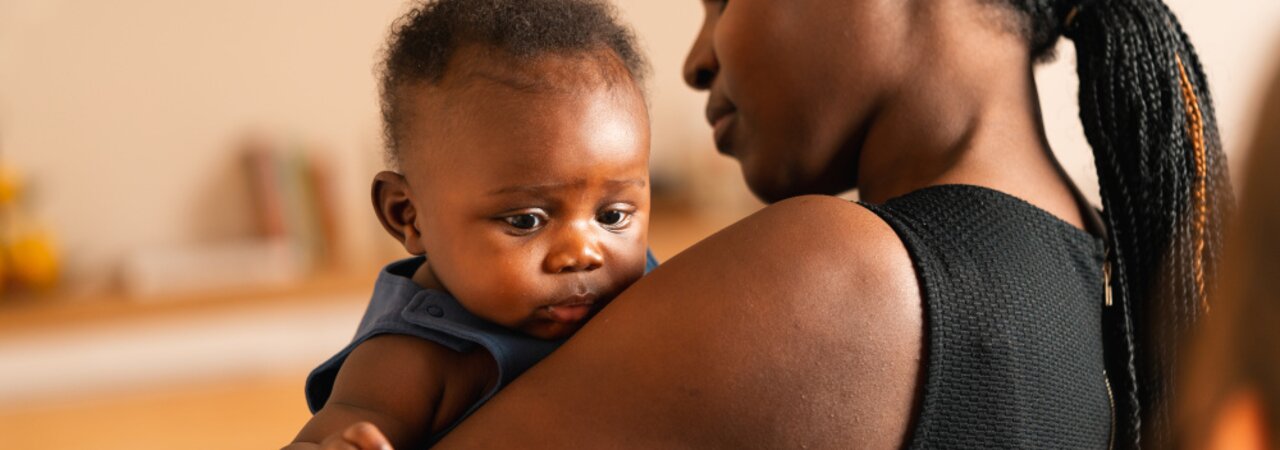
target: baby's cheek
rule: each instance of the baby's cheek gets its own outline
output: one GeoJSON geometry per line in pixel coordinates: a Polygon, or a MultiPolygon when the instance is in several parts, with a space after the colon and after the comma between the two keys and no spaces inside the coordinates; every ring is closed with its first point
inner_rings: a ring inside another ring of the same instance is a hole
{"type": "Polygon", "coordinates": [[[631,244],[628,249],[622,269],[629,282],[633,282],[643,275],[647,260],[647,246],[643,242],[631,244]]]}
{"type": "Polygon", "coordinates": [[[477,289],[469,299],[459,298],[459,302],[469,311],[481,318],[507,328],[520,328],[529,320],[529,310],[521,305],[508,294],[506,289],[477,289]]]}
{"type": "Polygon", "coordinates": [[[642,254],[642,257],[635,261],[629,261],[626,267],[622,268],[620,273],[615,276],[616,282],[622,285],[623,288],[637,281],[643,276],[646,263],[642,254]]]}
{"type": "Polygon", "coordinates": [[[485,287],[487,291],[486,300],[496,315],[501,315],[506,326],[512,326],[523,322],[527,320],[534,302],[538,299],[545,298],[550,290],[543,282],[536,269],[528,267],[522,267],[512,264],[491,270],[489,275],[490,279],[485,287]]]}

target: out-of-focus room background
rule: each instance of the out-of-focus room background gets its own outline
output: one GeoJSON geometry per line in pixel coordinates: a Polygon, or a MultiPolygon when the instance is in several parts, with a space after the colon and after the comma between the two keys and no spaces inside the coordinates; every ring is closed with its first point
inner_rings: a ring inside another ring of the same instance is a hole
{"type": "MultiPolygon", "coordinates": [[[[0,325],[0,432],[6,448],[72,449],[275,448],[289,441],[308,416],[301,390],[306,373],[350,339],[378,268],[404,253],[381,231],[368,204],[369,181],[382,165],[374,67],[389,24],[408,7],[402,0],[177,2],[152,0],[0,0],[0,325]]],[[[697,0],[620,0],[618,5],[640,36],[655,68],[652,84],[654,206],[651,240],[661,260],[760,207],[744,188],[736,164],[715,154],[702,113],[704,97],[682,85],[679,68],[703,15],[697,0]]],[[[1280,32],[1280,3],[1273,0],[1168,0],[1200,50],[1214,93],[1228,154],[1237,155],[1254,127],[1255,100],[1272,70],[1280,32]]],[[[1070,43],[1061,45],[1059,59],[1037,71],[1050,140],[1067,169],[1096,200],[1096,175],[1077,117],[1074,57],[1070,43]]]]}

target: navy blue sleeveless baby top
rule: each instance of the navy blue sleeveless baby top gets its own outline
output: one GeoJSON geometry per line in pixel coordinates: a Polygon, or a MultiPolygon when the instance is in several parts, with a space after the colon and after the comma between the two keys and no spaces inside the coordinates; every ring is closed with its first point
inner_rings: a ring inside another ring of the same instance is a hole
{"type": "MultiPolygon", "coordinates": [[[[311,372],[306,381],[306,399],[313,414],[325,405],[330,395],[339,369],[351,352],[364,341],[381,334],[398,334],[422,338],[458,352],[467,352],[480,346],[496,359],[499,375],[496,385],[444,431],[432,436],[428,441],[434,443],[520,374],[555,350],[563,341],[541,340],[487,321],[472,314],[460,305],[456,299],[446,292],[422,288],[410,279],[426,259],[420,256],[394,262],[385,267],[376,281],[372,297],[351,343],[311,372]]],[[[650,252],[646,261],[646,272],[658,265],[650,252]]]]}

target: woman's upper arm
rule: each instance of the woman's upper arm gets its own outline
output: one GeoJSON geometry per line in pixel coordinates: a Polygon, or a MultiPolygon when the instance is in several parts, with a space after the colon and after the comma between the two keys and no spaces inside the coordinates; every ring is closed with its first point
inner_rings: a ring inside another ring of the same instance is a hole
{"type": "Polygon", "coordinates": [[[900,448],[911,422],[922,352],[922,317],[919,287],[907,252],[889,227],[865,208],[831,197],[802,197],[778,203],[724,230],[675,257],[622,294],[563,347],[517,380],[451,433],[441,445],[446,448],[563,447],[721,448],[814,446],[852,448],[900,448]]]}

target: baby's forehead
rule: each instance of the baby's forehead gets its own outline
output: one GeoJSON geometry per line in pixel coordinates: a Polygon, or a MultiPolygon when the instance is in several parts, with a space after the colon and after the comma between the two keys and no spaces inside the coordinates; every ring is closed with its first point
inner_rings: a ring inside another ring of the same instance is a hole
{"type": "Polygon", "coordinates": [[[597,55],[543,55],[533,59],[516,58],[481,47],[463,47],[444,77],[436,83],[420,83],[401,92],[403,117],[399,154],[401,171],[421,171],[420,175],[450,178],[460,177],[505,179],[537,172],[554,179],[556,173],[590,170],[628,172],[636,167],[647,168],[649,144],[648,114],[642,92],[630,79],[625,66],[607,51],[597,55]],[[601,55],[613,60],[600,61],[601,55]]]}
{"type": "Polygon", "coordinates": [[[520,92],[537,93],[564,93],[605,87],[643,96],[640,86],[632,77],[624,63],[615,53],[604,47],[590,51],[560,52],[546,52],[533,55],[518,55],[491,46],[481,45],[467,45],[458,49],[452,56],[442,77],[433,84],[444,90],[464,90],[477,84],[494,83],[520,92]]]}
{"type": "MultiPolygon", "coordinates": [[[[547,120],[537,123],[532,122],[479,126],[469,125],[453,128],[438,139],[425,140],[433,144],[408,149],[402,169],[410,180],[424,180],[423,187],[433,191],[450,190],[453,196],[476,196],[512,195],[555,191],[549,187],[617,189],[610,182],[620,180],[640,180],[640,187],[647,185],[649,142],[647,127],[637,125],[627,117],[609,113],[591,114],[589,110],[584,120],[547,120]]],[[[559,113],[549,112],[539,117],[563,117],[559,113]]]]}
{"type": "Polygon", "coordinates": [[[463,86],[444,84],[424,87],[401,99],[407,103],[401,152],[401,168],[406,171],[416,167],[438,173],[518,174],[524,171],[547,171],[566,166],[607,168],[647,164],[649,138],[648,119],[643,100],[634,89],[627,90],[625,85],[610,85],[599,82],[547,88],[542,86],[527,87],[528,79],[490,72],[479,72],[463,86]]]}

